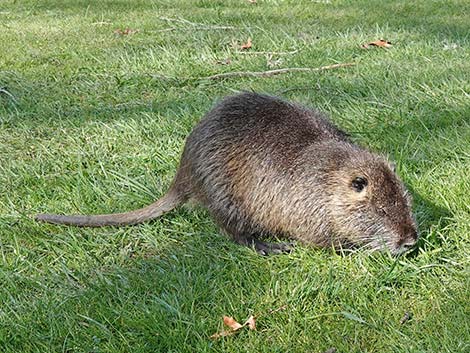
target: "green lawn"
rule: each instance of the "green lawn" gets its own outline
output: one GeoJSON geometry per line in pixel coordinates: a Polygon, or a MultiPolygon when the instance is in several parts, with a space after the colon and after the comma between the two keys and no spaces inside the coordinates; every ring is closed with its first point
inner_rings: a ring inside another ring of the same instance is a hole
{"type": "Polygon", "coordinates": [[[470,352],[470,3],[466,0],[445,1],[259,0],[255,5],[246,0],[147,0],[143,1],[0,0],[0,352],[324,352],[333,347],[339,352],[470,352]],[[82,229],[34,223],[32,216],[39,212],[98,213],[130,210],[150,203],[165,192],[175,172],[186,135],[218,98],[242,90],[254,90],[282,96],[324,110],[360,143],[389,156],[397,163],[399,173],[414,195],[414,208],[422,235],[417,252],[396,259],[386,254],[336,254],[333,250],[298,247],[290,254],[262,258],[253,251],[236,245],[220,232],[203,208],[183,207],[151,223],[125,228],[82,229]],[[351,61],[355,66],[318,72],[301,72],[269,77],[245,77],[211,81],[203,77],[229,71],[257,71],[293,67],[315,67],[351,61]],[[222,315],[230,315],[243,322],[251,314],[258,315],[257,331],[244,331],[234,336],[211,341],[210,335],[222,329],[222,315]],[[395,45],[389,49],[362,50],[359,45],[384,37],[395,45]],[[237,47],[252,38],[250,53],[239,53],[237,47]],[[128,28],[139,32],[121,35],[114,32],[128,28]],[[407,311],[412,319],[400,323],[407,311]]]}

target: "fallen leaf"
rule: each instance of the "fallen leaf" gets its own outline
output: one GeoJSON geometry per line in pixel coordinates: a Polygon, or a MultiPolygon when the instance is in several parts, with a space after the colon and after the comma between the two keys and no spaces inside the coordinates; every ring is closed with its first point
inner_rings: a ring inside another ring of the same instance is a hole
{"type": "Polygon", "coordinates": [[[224,316],[223,319],[224,324],[230,328],[229,330],[224,330],[218,333],[216,333],[210,336],[210,338],[215,339],[232,335],[236,333],[242,328],[246,326],[248,326],[250,330],[256,330],[255,318],[254,316],[250,316],[244,324],[242,325],[236,321],[236,320],[231,317],[227,316],[224,316]]]}
{"type": "Polygon", "coordinates": [[[248,38],[247,42],[246,43],[241,45],[240,49],[242,50],[246,50],[251,48],[252,47],[252,43],[251,38],[248,38]]]}
{"type": "Polygon", "coordinates": [[[248,326],[250,330],[256,330],[256,323],[255,318],[252,314],[244,324],[244,326],[248,326]]]}
{"type": "Polygon", "coordinates": [[[235,331],[243,327],[243,325],[242,325],[233,319],[232,317],[224,316],[223,319],[224,324],[230,328],[235,331]]]}
{"type": "Polygon", "coordinates": [[[375,47],[390,48],[392,45],[393,44],[389,41],[382,39],[375,41],[365,44],[361,45],[361,48],[365,49],[369,49],[371,47],[375,47]]]}

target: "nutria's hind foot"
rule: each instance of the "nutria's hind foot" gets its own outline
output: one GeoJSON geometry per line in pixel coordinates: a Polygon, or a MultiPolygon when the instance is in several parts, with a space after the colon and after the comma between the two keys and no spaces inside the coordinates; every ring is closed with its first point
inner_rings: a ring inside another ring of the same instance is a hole
{"type": "Polygon", "coordinates": [[[256,251],[260,255],[264,256],[289,253],[294,249],[295,245],[293,242],[286,242],[276,243],[264,242],[257,240],[253,240],[252,246],[256,251]]]}

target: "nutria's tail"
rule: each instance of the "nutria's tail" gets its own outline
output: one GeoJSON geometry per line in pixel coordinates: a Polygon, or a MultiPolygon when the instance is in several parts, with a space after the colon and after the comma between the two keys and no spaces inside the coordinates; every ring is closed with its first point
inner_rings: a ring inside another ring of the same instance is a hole
{"type": "Polygon", "coordinates": [[[185,198],[180,195],[176,189],[173,186],[164,196],[155,202],[143,208],[125,213],[121,213],[100,215],[69,215],[39,214],[35,216],[35,220],[40,221],[57,224],[62,224],[83,227],[119,226],[136,224],[156,218],[169,211],[185,201],[185,198]]]}

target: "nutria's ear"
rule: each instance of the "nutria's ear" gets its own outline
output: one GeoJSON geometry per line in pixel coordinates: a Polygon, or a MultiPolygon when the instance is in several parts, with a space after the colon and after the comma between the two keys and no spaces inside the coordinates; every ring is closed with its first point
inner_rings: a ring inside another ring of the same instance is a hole
{"type": "Polygon", "coordinates": [[[353,179],[351,183],[351,187],[357,192],[362,192],[368,184],[368,182],[366,178],[364,177],[357,177],[353,179]]]}

